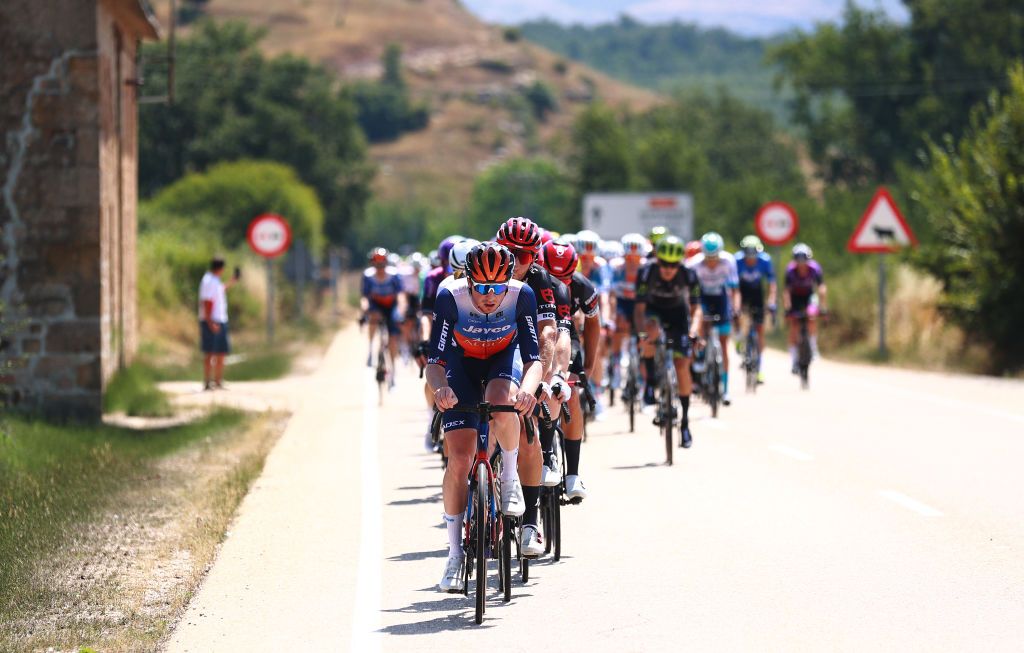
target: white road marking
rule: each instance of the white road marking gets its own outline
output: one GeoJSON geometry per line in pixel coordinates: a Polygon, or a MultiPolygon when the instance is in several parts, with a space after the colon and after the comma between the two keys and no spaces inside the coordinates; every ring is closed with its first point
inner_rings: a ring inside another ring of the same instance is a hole
{"type": "Polygon", "coordinates": [[[776,452],[796,460],[804,462],[813,460],[813,456],[807,453],[784,444],[774,444],[769,447],[769,449],[776,452]]]}
{"type": "Polygon", "coordinates": [[[727,430],[727,423],[716,418],[713,418],[702,422],[702,425],[706,425],[717,430],[727,430]]]}
{"type": "Polygon", "coordinates": [[[905,508],[927,517],[938,517],[944,514],[940,511],[897,491],[891,490],[880,490],[879,495],[905,508]]]}
{"type": "Polygon", "coordinates": [[[360,549],[352,630],[351,651],[379,651],[381,647],[380,627],[382,541],[382,507],[378,431],[378,389],[369,369],[365,385],[362,434],[360,446],[361,456],[361,520],[360,549]]]}

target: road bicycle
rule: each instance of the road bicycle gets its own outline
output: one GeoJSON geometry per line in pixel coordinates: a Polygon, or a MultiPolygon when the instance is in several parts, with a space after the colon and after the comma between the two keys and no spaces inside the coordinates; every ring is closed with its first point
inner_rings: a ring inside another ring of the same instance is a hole
{"type": "Polygon", "coordinates": [[[748,312],[749,322],[747,333],[743,346],[743,357],[742,366],[745,371],[746,391],[752,393],[756,393],[758,383],[758,372],[760,368],[760,362],[761,354],[757,332],[757,324],[755,316],[752,312],[748,312]]]}
{"type": "Polygon", "coordinates": [[[562,547],[561,506],[570,504],[577,505],[583,501],[579,498],[570,499],[566,498],[566,486],[567,463],[565,455],[565,437],[560,422],[568,423],[572,419],[564,402],[561,406],[559,421],[555,421],[545,405],[540,418],[542,428],[554,430],[555,438],[553,443],[554,454],[558,460],[561,476],[558,486],[542,487],[539,514],[545,541],[545,554],[553,553],[553,558],[556,562],[560,560],[562,547]]]}
{"type": "Polygon", "coordinates": [[[624,388],[620,395],[621,399],[626,405],[629,418],[629,429],[631,433],[635,431],[635,418],[639,407],[640,393],[639,368],[638,341],[636,335],[631,335],[628,341],[628,347],[625,353],[627,360],[624,388]]]}
{"type": "Polygon", "coordinates": [[[374,317],[378,339],[378,348],[376,362],[375,376],[379,391],[379,405],[383,405],[385,395],[394,382],[394,371],[391,367],[391,363],[389,355],[389,337],[385,321],[374,317]]]}
{"type": "MultiPolygon", "coordinates": [[[[514,520],[501,514],[498,505],[498,477],[495,473],[488,455],[491,415],[501,412],[517,413],[515,407],[508,405],[494,405],[487,402],[481,402],[474,406],[455,406],[448,411],[477,415],[479,419],[477,430],[477,452],[469,474],[469,494],[467,504],[463,548],[466,556],[463,570],[464,596],[469,596],[470,580],[475,577],[475,624],[481,624],[486,607],[487,571],[488,559],[498,559],[499,585],[504,601],[511,600],[511,548],[514,540],[518,543],[514,520]]],[[[528,442],[532,443],[535,438],[535,427],[531,418],[525,421],[528,442]]]]}
{"type": "Polygon", "coordinates": [[[596,399],[593,394],[590,382],[584,370],[580,369],[578,370],[569,370],[577,375],[576,389],[581,393],[581,407],[583,419],[583,439],[584,443],[588,439],[587,424],[593,419],[596,412],[596,399]]]}
{"type": "Polygon", "coordinates": [[[720,340],[720,334],[719,325],[721,321],[721,316],[711,316],[705,315],[703,319],[708,326],[708,335],[704,340],[704,351],[703,362],[696,367],[700,377],[701,395],[710,406],[712,417],[717,418],[719,406],[722,398],[721,379],[724,358],[720,340]]]}
{"type": "MultiPolygon", "coordinates": [[[[661,328],[655,344],[655,369],[660,372],[657,388],[658,395],[656,413],[654,421],[663,435],[666,452],[666,465],[673,465],[673,444],[672,435],[677,414],[675,404],[678,394],[678,381],[671,347],[672,343],[667,336],[665,328],[661,328]]],[[[680,429],[680,438],[682,433],[680,429]]]]}
{"type": "Polygon", "coordinates": [[[809,333],[809,319],[807,310],[794,312],[791,315],[798,320],[799,327],[798,331],[797,352],[797,366],[801,384],[801,388],[805,390],[809,388],[809,369],[813,356],[809,333]]]}

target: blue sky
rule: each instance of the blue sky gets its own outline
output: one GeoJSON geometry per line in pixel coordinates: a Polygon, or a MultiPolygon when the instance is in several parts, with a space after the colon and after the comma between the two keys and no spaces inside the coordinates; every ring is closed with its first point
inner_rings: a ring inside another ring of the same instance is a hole
{"type": "MultiPolygon", "coordinates": [[[[699,0],[462,0],[472,11],[486,20],[501,23],[516,23],[535,18],[546,17],[563,23],[588,23],[605,22],[625,13],[645,22],[661,22],[676,19],[708,26],[723,26],[747,35],[768,35],[795,28],[811,28],[815,22],[836,20],[841,14],[846,0],[699,0]]],[[[906,20],[907,14],[901,0],[859,0],[859,5],[872,8],[880,7],[899,20],[906,20]]]]}

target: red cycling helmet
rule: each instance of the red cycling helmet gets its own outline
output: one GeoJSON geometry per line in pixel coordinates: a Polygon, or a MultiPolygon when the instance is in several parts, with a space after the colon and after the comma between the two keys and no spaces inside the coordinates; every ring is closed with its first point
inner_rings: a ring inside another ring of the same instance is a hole
{"type": "Polygon", "coordinates": [[[515,264],[515,256],[503,245],[493,242],[483,242],[472,248],[466,256],[466,276],[474,283],[506,283],[511,279],[515,264]]]}
{"type": "Polygon", "coordinates": [[[542,247],[548,243],[553,241],[554,238],[549,230],[543,228],[539,228],[540,238],[540,246],[542,247]]]}
{"type": "Polygon", "coordinates": [[[382,247],[378,247],[373,249],[368,257],[371,263],[375,264],[380,263],[386,263],[388,256],[388,251],[382,247]]]}
{"type": "Polygon", "coordinates": [[[688,259],[701,253],[703,249],[701,241],[694,241],[690,241],[690,242],[686,244],[685,249],[685,258],[688,259]]]}
{"type": "Polygon", "coordinates": [[[540,230],[532,220],[522,217],[512,217],[502,224],[497,233],[497,242],[509,248],[526,250],[536,254],[541,246],[541,237],[540,230]]]}
{"type": "Polygon", "coordinates": [[[572,244],[562,241],[553,241],[544,245],[542,252],[543,265],[551,274],[560,279],[571,277],[576,270],[579,262],[579,258],[572,244]]]}

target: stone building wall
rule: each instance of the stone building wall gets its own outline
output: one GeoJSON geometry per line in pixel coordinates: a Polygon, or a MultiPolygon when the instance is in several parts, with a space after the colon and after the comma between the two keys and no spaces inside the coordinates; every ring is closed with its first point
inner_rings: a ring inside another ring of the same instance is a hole
{"type": "Polygon", "coordinates": [[[130,361],[136,343],[135,291],[136,111],[134,86],[125,83],[135,77],[135,49],[138,39],[156,34],[136,0],[4,0],[0,5],[0,173],[3,194],[0,204],[0,303],[2,307],[2,356],[14,365],[2,374],[0,390],[4,404],[56,416],[99,417],[105,383],[118,366],[130,361]]]}

